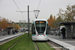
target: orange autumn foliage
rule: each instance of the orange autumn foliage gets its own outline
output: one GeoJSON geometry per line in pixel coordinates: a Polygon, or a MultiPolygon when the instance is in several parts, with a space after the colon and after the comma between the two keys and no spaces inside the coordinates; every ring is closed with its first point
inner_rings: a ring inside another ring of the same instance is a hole
{"type": "Polygon", "coordinates": [[[8,21],[4,18],[0,21],[0,28],[6,29],[8,25],[8,21]]]}
{"type": "Polygon", "coordinates": [[[52,27],[53,28],[55,27],[51,24],[53,24],[55,20],[55,15],[53,19],[53,17],[51,14],[50,17],[47,21],[48,21],[48,25],[52,27]]]}
{"type": "Polygon", "coordinates": [[[16,24],[14,27],[15,27],[15,31],[16,30],[20,29],[19,25],[16,24]]]}
{"type": "MultiPolygon", "coordinates": [[[[5,29],[9,27],[13,27],[13,25],[12,21],[4,18],[1,18],[0,21],[0,29],[5,29]]],[[[19,29],[19,26],[17,24],[15,27],[16,30],[16,28],[19,29]]]]}

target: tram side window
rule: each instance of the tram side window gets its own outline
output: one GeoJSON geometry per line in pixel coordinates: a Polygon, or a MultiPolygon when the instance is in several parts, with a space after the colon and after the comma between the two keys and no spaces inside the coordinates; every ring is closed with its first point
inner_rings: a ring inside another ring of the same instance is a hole
{"type": "Polygon", "coordinates": [[[49,34],[49,28],[47,23],[47,29],[46,34],[49,34]]]}
{"type": "Polygon", "coordinates": [[[36,34],[35,32],[35,28],[33,23],[32,25],[32,34],[36,34]]]}

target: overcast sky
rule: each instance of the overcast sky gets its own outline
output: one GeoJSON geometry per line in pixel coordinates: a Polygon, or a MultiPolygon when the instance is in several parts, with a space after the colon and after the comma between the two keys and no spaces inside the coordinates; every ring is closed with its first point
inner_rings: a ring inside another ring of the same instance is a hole
{"type": "MultiPolygon", "coordinates": [[[[39,6],[39,10],[40,10],[38,18],[43,19],[41,18],[46,19],[48,19],[50,16],[51,13],[54,17],[54,15],[57,16],[58,11],[59,13],[59,8],[62,8],[64,11],[66,9],[67,5],[70,5],[68,4],[73,5],[75,4],[75,0],[14,0],[18,6],[20,9],[20,10],[25,11],[27,11],[27,5],[31,6],[30,7],[30,11],[36,10],[38,8],[38,4],[39,6]],[[40,4],[41,5],[39,5],[39,1],[41,1],[40,4]]],[[[16,11],[20,11],[19,10],[13,1],[13,0],[0,0],[0,16],[6,18],[15,22],[18,22],[20,20],[25,20],[27,23],[27,18],[28,20],[27,16],[27,12],[25,12],[21,14],[20,12],[16,12],[16,11]]],[[[30,12],[30,16],[29,14],[30,18],[31,23],[32,21],[33,20],[35,19],[35,15],[34,12],[30,12]]]]}

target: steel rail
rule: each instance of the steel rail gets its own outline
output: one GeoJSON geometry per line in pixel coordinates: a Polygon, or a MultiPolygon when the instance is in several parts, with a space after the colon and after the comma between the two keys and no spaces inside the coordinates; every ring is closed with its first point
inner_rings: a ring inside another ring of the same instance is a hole
{"type": "Polygon", "coordinates": [[[37,50],[39,50],[39,48],[36,42],[35,43],[35,44],[37,48],[37,50]]]}
{"type": "Polygon", "coordinates": [[[21,38],[10,47],[7,49],[9,50],[17,44],[24,36],[21,38]]]}
{"type": "Polygon", "coordinates": [[[51,42],[47,42],[48,46],[49,45],[56,50],[62,50],[62,47],[60,47],[51,42]]]}

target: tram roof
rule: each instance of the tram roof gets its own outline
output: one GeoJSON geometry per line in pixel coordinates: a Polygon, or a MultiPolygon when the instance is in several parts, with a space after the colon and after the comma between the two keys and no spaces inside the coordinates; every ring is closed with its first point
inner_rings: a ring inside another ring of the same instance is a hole
{"type": "Polygon", "coordinates": [[[48,21],[45,19],[36,19],[33,21],[48,21]]]}

